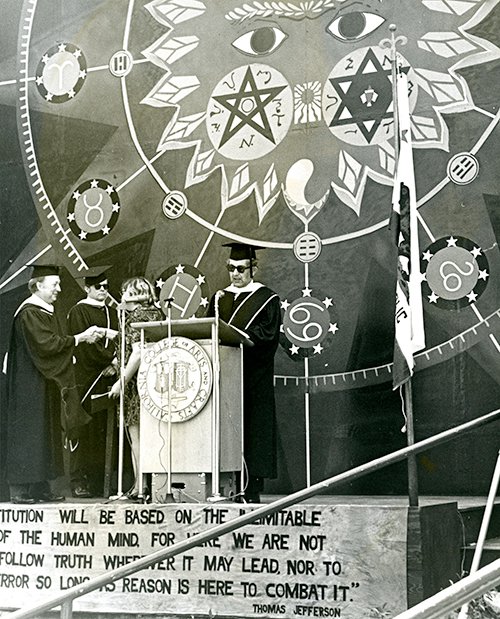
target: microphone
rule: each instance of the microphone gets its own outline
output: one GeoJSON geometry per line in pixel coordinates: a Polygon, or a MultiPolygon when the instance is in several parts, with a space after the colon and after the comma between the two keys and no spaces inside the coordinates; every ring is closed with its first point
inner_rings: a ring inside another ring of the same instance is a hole
{"type": "Polygon", "coordinates": [[[226,295],[224,290],[218,290],[215,294],[214,303],[215,317],[217,322],[218,322],[220,317],[219,302],[222,297],[226,295]]]}

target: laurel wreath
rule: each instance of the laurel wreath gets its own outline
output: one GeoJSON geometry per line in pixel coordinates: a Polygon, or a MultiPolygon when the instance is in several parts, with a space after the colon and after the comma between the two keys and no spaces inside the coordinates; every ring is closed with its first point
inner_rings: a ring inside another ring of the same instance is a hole
{"type": "Polygon", "coordinates": [[[280,1],[262,2],[256,0],[252,3],[247,3],[227,13],[226,18],[230,21],[237,21],[241,22],[247,19],[258,17],[267,17],[273,15],[280,17],[298,18],[314,16],[323,11],[330,8],[334,8],[337,0],[311,0],[298,3],[280,1]]]}

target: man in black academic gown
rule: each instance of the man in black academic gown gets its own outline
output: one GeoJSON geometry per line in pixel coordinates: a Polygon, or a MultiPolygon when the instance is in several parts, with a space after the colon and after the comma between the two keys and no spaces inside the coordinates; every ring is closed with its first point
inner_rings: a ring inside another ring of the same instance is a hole
{"type": "Polygon", "coordinates": [[[95,342],[104,334],[94,326],[74,336],[60,334],[53,304],[61,290],[58,266],[33,264],[33,273],[28,285],[31,296],[20,305],[14,316],[7,358],[7,435],[6,474],[12,502],[22,504],[61,501],[65,497],[54,495],[48,482],[63,474],[62,441],[62,431],[70,438],[80,424],[88,422],[88,416],[81,407],[75,381],[72,359],[76,346],[83,342],[95,342]]]}
{"type": "MultiPolygon", "coordinates": [[[[100,340],[94,343],[83,343],[75,349],[75,375],[83,408],[91,415],[92,396],[102,396],[110,389],[110,378],[116,374],[115,364],[116,360],[113,340],[117,334],[117,313],[105,303],[108,293],[107,266],[90,268],[84,275],[84,288],[87,296],[71,308],[68,315],[68,329],[70,334],[78,334],[93,325],[104,328],[106,335],[100,340]]],[[[70,482],[73,496],[77,498],[88,498],[102,492],[106,436],[106,415],[101,411],[93,415],[89,423],[81,427],[78,437],[69,443],[69,456],[70,482]]]]}
{"type": "Polygon", "coordinates": [[[277,473],[276,454],[276,426],[274,388],[274,356],[278,345],[281,320],[279,297],[275,292],[253,279],[257,267],[256,248],[251,246],[237,243],[229,243],[231,250],[227,265],[231,284],[222,291],[217,292],[211,300],[208,311],[209,316],[215,316],[217,303],[219,315],[221,319],[243,331],[249,336],[255,346],[243,348],[244,380],[244,456],[248,474],[248,481],[244,490],[245,501],[260,503],[260,493],[263,489],[264,478],[275,478],[277,473]]]}

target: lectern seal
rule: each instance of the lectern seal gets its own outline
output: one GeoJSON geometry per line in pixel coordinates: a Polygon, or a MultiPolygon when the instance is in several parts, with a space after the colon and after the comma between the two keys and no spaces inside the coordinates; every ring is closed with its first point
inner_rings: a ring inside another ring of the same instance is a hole
{"type": "Polygon", "coordinates": [[[170,342],[167,338],[145,348],[137,378],[138,391],[141,399],[141,407],[153,416],[163,421],[168,421],[169,413],[169,405],[171,412],[171,422],[183,422],[192,418],[204,408],[210,396],[212,388],[212,369],[209,356],[198,342],[182,337],[173,337],[170,342]]]}

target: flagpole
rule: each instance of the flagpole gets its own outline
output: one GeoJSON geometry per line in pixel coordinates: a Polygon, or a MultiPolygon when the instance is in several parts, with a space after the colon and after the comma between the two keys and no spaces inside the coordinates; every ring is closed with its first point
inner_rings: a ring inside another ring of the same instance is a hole
{"type": "MultiPolygon", "coordinates": [[[[396,37],[395,34],[397,28],[395,24],[390,24],[389,29],[391,36],[390,40],[391,58],[391,68],[393,99],[394,136],[395,163],[397,167],[400,146],[399,139],[400,139],[398,105],[397,80],[398,73],[397,50],[398,43],[405,44],[407,40],[406,37],[400,36],[396,37]]],[[[411,374],[401,387],[405,414],[405,429],[407,437],[407,447],[412,446],[415,442],[414,424],[413,403],[412,380],[411,374]]],[[[418,480],[418,475],[416,455],[410,454],[407,458],[407,475],[409,507],[418,507],[419,503],[418,480]]]]}

